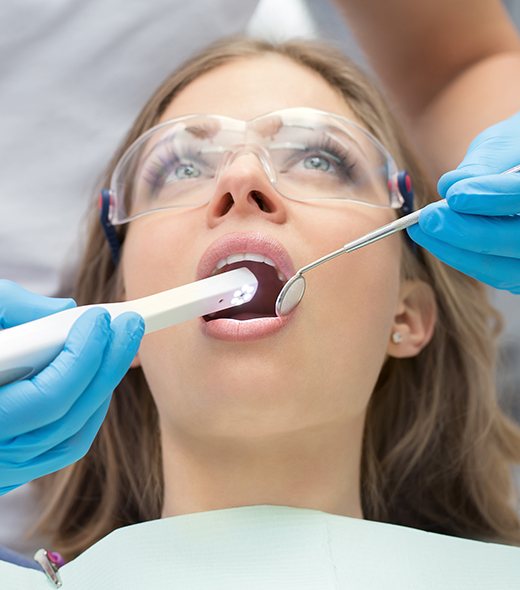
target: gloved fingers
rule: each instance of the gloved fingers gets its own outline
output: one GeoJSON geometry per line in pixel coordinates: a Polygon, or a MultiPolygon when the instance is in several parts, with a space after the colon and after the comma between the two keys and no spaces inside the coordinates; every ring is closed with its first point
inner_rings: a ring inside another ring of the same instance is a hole
{"type": "Polygon", "coordinates": [[[87,388],[64,416],[54,422],[15,438],[10,441],[0,445],[0,462],[11,461],[22,463],[30,460],[73,436],[84,428],[85,424],[111,396],[113,391],[128,369],[137,352],[144,330],[144,322],[141,317],[134,313],[125,313],[115,319],[112,323],[112,336],[99,370],[87,388]]]}
{"type": "Polygon", "coordinates": [[[408,234],[417,243],[429,251],[439,259],[448,265],[476,279],[499,289],[507,290],[513,293],[520,293],[520,260],[468,251],[446,243],[423,232],[419,225],[415,225],[407,229],[408,234]]]}
{"type": "Polygon", "coordinates": [[[446,199],[450,208],[457,212],[480,215],[505,216],[520,214],[520,173],[513,174],[480,176],[461,180],[451,185],[446,192],[446,199]]]}
{"type": "Polygon", "coordinates": [[[445,198],[448,191],[454,184],[467,179],[479,177],[498,176],[502,178],[513,177],[519,174],[516,172],[505,174],[503,173],[520,164],[520,149],[517,155],[509,158],[505,161],[497,161],[494,157],[491,161],[486,161],[486,155],[480,152],[471,153],[471,159],[475,162],[468,162],[470,156],[466,156],[465,160],[455,169],[443,174],[438,181],[437,188],[438,194],[445,198]]]}
{"type": "Polygon", "coordinates": [[[520,132],[520,112],[486,129],[473,139],[463,160],[457,168],[443,175],[438,182],[438,190],[440,195],[445,197],[447,191],[451,185],[465,178],[501,173],[520,164],[520,146],[518,139],[520,132]]]}
{"type": "Polygon", "coordinates": [[[0,418],[0,432],[3,439],[8,439],[33,430],[56,421],[65,415],[91,382],[99,369],[111,334],[109,314],[106,310],[98,308],[88,310],[78,318],[72,327],[63,350],[52,363],[35,376],[29,379],[4,385],[1,391],[0,418]]]}
{"type": "Polygon", "coordinates": [[[424,233],[454,247],[466,251],[520,259],[520,217],[492,217],[476,215],[468,215],[455,212],[447,204],[445,200],[432,204],[423,210],[419,218],[419,226],[424,233]]]}
{"type": "Polygon", "coordinates": [[[125,312],[113,320],[111,325],[112,337],[98,372],[89,387],[91,391],[101,395],[107,391],[113,391],[127,372],[138,351],[145,328],[145,323],[141,316],[133,312],[125,312]]]}
{"type": "Polygon", "coordinates": [[[79,460],[88,452],[108,410],[111,398],[109,396],[104,402],[77,433],[52,448],[47,449],[39,455],[26,462],[8,462],[4,461],[0,464],[2,484],[16,487],[30,481],[59,470],[79,460]]]}
{"type": "Polygon", "coordinates": [[[75,306],[76,304],[73,299],[52,298],[39,295],[31,292],[11,281],[5,280],[0,280],[0,329],[8,328],[52,314],[75,306]]]}
{"type": "Polygon", "coordinates": [[[112,390],[100,401],[95,397],[89,394],[88,388],[66,415],[57,421],[27,433],[18,436],[7,441],[0,442],[0,465],[10,463],[21,464],[32,461],[38,456],[77,434],[85,425],[88,420],[95,414],[99,407],[111,399],[112,390]],[[93,400],[99,403],[94,407],[93,400]]]}

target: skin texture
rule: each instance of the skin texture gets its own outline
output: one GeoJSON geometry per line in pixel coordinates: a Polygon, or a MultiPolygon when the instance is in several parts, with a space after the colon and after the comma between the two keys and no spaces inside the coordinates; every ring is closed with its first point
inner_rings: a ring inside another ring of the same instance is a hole
{"type": "MultiPolygon", "coordinates": [[[[159,410],[164,461],[165,485],[164,516],[237,506],[271,504],[312,508],[338,514],[362,517],[359,489],[359,464],[366,406],[386,355],[414,356],[429,342],[435,321],[435,309],[430,289],[422,283],[400,282],[401,239],[393,236],[309,273],[307,294],[286,328],[264,339],[240,343],[215,340],[203,335],[197,320],[145,336],[138,356],[159,410]],[[398,346],[389,339],[396,328],[404,337],[398,346]]],[[[228,233],[254,230],[279,239],[291,256],[296,268],[393,218],[393,211],[343,203],[333,207],[292,201],[279,196],[270,185],[254,155],[237,158],[220,178],[208,205],[194,209],[146,216],[130,224],[123,255],[123,273],[126,297],[131,299],[193,281],[200,256],[213,241],[228,233]],[[234,203],[224,214],[219,206],[229,193],[234,203]],[[259,193],[268,211],[262,211],[250,192],[259,193]]],[[[266,56],[227,64],[195,80],[176,97],[164,113],[163,120],[190,113],[204,112],[248,119],[280,108],[307,106],[355,118],[340,95],[315,73],[278,56],[266,56]]]]}
{"type": "Polygon", "coordinates": [[[472,139],[487,127],[518,112],[520,102],[520,37],[499,0],[433,0],[418,2],[414,0],[335,0],[385,88],[394,101],[409,134],[415,141],[415,147],[421,152],[434,180],[460,163],[472,139]]]}

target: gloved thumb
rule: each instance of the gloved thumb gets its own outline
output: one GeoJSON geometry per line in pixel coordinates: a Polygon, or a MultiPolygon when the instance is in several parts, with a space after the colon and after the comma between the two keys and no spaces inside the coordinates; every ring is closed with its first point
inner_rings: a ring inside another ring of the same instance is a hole
{"type": "Polygon", "coordinates": [[[0,280],[0,328],[3,329],[11,327],[49,315],[76,306],[75,300],[68,298],[56,298],[48,297],[33,293],[23,288],[14,282],[7,280],[0,280]]]}

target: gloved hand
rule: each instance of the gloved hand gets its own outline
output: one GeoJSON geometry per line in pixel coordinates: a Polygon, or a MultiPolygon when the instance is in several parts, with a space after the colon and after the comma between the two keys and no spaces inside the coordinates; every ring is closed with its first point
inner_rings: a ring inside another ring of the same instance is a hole
{"type": "Polygon", "coordinates": [[[445,200],[429,205],[420,216],[418,224],[409,228],[408,232],[412,239],[447,264],[479,280],[497,288],[520,294],[520,173],[499,174],[520,164],[520,112],[512,117],[487,129],[476,137],[458,168],[443,175],[438,182],[438,192],[445,200]]]}
{"type": "MultiPolygon", "coordinates": [[[[73,325],[63,350],[52,363],[32,378],[0,386],[0,495],[36,478],[60,469],[80,459],[89,449],[106,415],[114,389],[127,371],[138,349],[144,330],[144,320],[136,313],[124,313],[110,323],[110,314],[101,308],[94,308],[86,311],[73,325]]],[[[9,281],[0,280],[0,328],[7,328],[76,306],[72,299],[54,299],[33,294],[9,281]]]]}

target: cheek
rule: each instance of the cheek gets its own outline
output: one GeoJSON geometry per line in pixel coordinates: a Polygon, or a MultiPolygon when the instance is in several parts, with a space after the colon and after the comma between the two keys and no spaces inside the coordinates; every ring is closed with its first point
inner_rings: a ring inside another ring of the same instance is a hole
{"type": "Polygon", "coordinates": [[[336,338],[342,338],[347,342],[355,343],[357,348],[366,344],[370,346],[379,341],[381,347],[385,345],[388,332],[392,325],[398,299],[400,276],[398,257],[398,250],[392,247],[391,250],[397,250],[395,258],[388,255],[388,244],[379,246],[375,244],[364,251],[345,254],[343,260],[337,260],[334,268],[332,263],[328,269],[324,267],[322,272],[317,272],[309,286],[309,293],[316,284],[315,304],[318,316],[325,326],[331,326],[336,338]]]}
{"type": "MultiPolygon", "coordinates": [[[[371,325],[376,326],[385,318],[393,317],[399,291],[401,255],[401,235],[395,235],[352,252],[343,254],[309,272],[306,276],[308,292],[304,297],[314,296],[316,305],[323,315],[344,320],[348,324],[365,324],[368,330],[371,325]]],[[[326,254],[392,220],[394,216],[387,211],[376,212],[358,207],[350,210],[348,215],[335,216],[326,220],[316,220],[316,226],[326,227],[328,231],[320,233],[318,256],[326,254]]]]}
{"type": "Polygon", "coordinates": [[[192,258],[188,258],[189,254],[185,246],[189,235],[193,236],[195,231],[186,220],[184,216],[171,214],[162,217],[157,214],[137,220],[132,223],[126,236],[122,260],[124,283],[126,299],[133,299],[163,291],[193,280],[195,266],[192,258]]]}
{"type": "Polygon", "coordinates": [[[399,258],[387,255],[395,248],[388,248],[389,244],[381,245],[374,244],[364,252],[353,253],[352,260],[345,260],[343,268],[337,270],[342,273],[337,279],[337,291],[341,294],[336,317],[342,321],[356,328],[360,345],[367,344],[372,348],[378,343],[381,350],[386,349],[388,333],[393,322],[398,300],[400,276],[399,258]]]}
{"type": "MultiPolygon", "coordinates": [[[[385,359],[388,341],[398,303],[400,280],[401,236],[393,236],[354,252],[342,255],[308,273],[306,294],[301,305],[305,319],[307,336],[314,338],[315,364],[328,367],[322,374],[327,383],[341,391],[348,387],[350,394],[344,398],[349,407],[349,411],[362,412],[367,403],[385,359]]],[[[379,224],[372,222],[366,224],[353,219],[351,224],[336,228],[323,237],[323,244],[319,247],[322,255],[375,228],[379,224]]]]}
{"type": "Polygon", "coordinates": [[[309,319],[309,331],[318,335],[319,345],[316,349],[319,356],[317,364],[327,367],[323,387],[336,392],[337,399],[342,400],[344,414],[359,416],[364,414],[387,354],[388,341],[397,303],[399,284],[399,267],[382,252],[378,252],[377,245],[373,245],[373,250],[345,255],[345,260],[339,262],[335,270],[324,269],[323,277],[314,277],[324,283],[320,293],[321,300],[316,300],[316,311],[309,319]]]}
{"type": "MultiPolygon", "coordinates": [[[[200,232],[200,222],[188,215],[170,213],[163,216],[156,214],[132,222],[127,233],[121,262],[124,280],[125,298],[129,300],[160,292],[193,281],[196,273],[197,253],[201,248],[193,244],[193,236],[200,232]]],[[[198,320],[192,320],[145,336],[139,350],[139,360],[159,409],[172,402],[158,392],[170,390],[169,382],[173,377],[178,378],[178,367],[189,367],[193,354],[189,352],[194,350],[194,328],[198,320]]]]}

